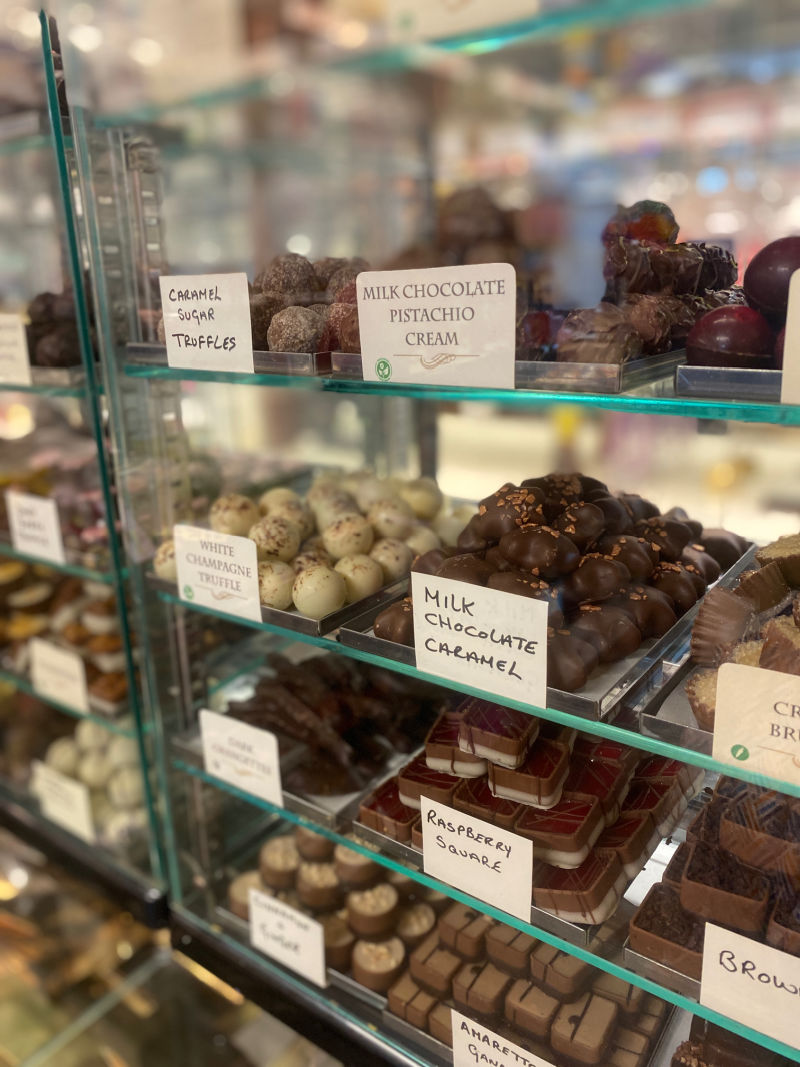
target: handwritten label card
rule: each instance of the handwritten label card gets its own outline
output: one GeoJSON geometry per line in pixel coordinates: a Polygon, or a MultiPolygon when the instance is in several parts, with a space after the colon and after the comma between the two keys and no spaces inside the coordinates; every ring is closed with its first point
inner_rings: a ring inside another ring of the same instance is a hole
{"type": "Polygon", "coordinates": [[[480,1024],[473,1021],[454,1009],[450,1009],[453,1037],[453,1067],[473,1067],[477,1064],[490,1064],[496,1067],[554,1067],[551,1063],[511,1042],[480,1024]]]}
{"type": "Polygon", "coordinates": [[[51,699],[85,714],[89,712],[89,700],[84,659],[77,653],[54,644],[44,639],[36,637],[30,643],[32,685],[38,694],[47,699],[51,699]]]}
{"type": "Polygon", "coordinates": [[[91,807],[90,791],[86,785],[69,777],[39,761],[33,761],[32,793],[38,797],[42,812],[47,818],[68,830],[89,843],[95,842],[95,832],[91,807]]]}
{"type": "Polygon", "coordinates": [[[516,274],[511,264],[493,264],[397,271],[365,272],[357,277],[357,294],[364,380],[372,381],[514,389],[516,274]]]}
{"type": "Polygon", "coordinates": [[[800,1031],[797,1026],[797,1005],[800,994],[800,958],[788,954],[707,922],[705,929],[700,997],[700,1003],[794,1048],[800,1048],[800,1031]]]}
{"type": "Polygon", "coordinates": [[[175,525],[173,532],[178,579],[178,588],[181,599],[255,621],[261,621],[256,546],[250,539],[186,525],[175,525]]]}
{"type": "Polygon", "coordinates": [[[797,759],[800,736],[800,677],[741,664],[722,664],[718,674],[712,754],[716,760],[800,785],[800,768],[797,759]]]}
{"type": "Polygon", "coordinates": [[[252,887],[249,894],[250,904],[250,940],[254,947],[315,984],[322,987],[327,985],[324,944],[324,932],[321,923],[252,887]]]}
{"type": "Polygon", "coordinates": [[[487,690],[501,697],[523,700],[540,707],[546,707],[547,685],[547,606],[546,602],[452,580],[411,572],[416,660],[418,669],[441,677],[487,690]]]}
{"type": "Polygon", "coordinates": [[[31,384],[32,379],[25,326],[20,315],[8,313],[0,313],[0,382],[27,385],[31,384]]]}
{"type": "Polygon", "coordinates": [[[389,34],[393,40],[403,42],[446,38],[468,32],[530,18],[539,11],[539,5],[527,0],[503,0],[502,9],[483,0],[461,0],[457,4],[450,0],[388,0],[387,11],[389,34]]]}
{"type": "Polygon", "coordinates": [[[247,278],[244,273],[207,275],[165,276],[159,277],[168,362],[170,366],[199,370],[252,373],[254,369],[249,297],[247,278]]]}
{"type": "Polygon", "coordinates": [[[531,841],[422,796],[421,807],[424,869],[426,873],[528,922],[531,916],[533,858],[533,846],[531,841]]]}
{"type": "Polygon", "coordinates": [[[781,403],[792,404],[800,404],[800,269],[794,272],[790,281],[789,295],[785,328],[783,366],[781,384],[781,403]]]}
{"type": "Polygon", "coordinates": [[[6,501],[12,544],[17,551],[55,563],[66,563],[57,504],[55,500],[13,490],[6,490],[6,501]]]}
{"type": "Polygon", "coordinates": [[[270,803],[281,806],[283,802],[277,739],[273,733],[203,708],[199,714],[205,767],[206,771],[239,788],[270,803]]]}

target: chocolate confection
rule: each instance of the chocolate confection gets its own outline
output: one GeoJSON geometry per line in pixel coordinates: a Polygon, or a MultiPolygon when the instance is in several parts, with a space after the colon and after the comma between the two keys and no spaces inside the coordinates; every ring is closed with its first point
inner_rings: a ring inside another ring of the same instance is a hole
{"type": "Polygon", "coordinates": [[[323,928],[326,966],[337,970],[346,972],[350,969],[352,952],[355,938],[344,917],[339,913],[321,916],[319,920],[323,928]]]}
{"type": "Polygon", "coordinates": [[[283,835],[269,839],[261,849],[259,855],[259,871],[265,884],[274,889],[286,889],[294,886],[296,876],[300,863],[300,857],[293,837],[289,835],[283,835]]]}
{"type": "Polygon", "coordinates": [[[617,1021],[618,1011],[617,1005],[603,998],[587,992],[575,1002],[562,1005],[553,1020],[550,1037],[553,1049],[560,1054],[567,1055],[580,1064],[602,1064],[617,1021]]]}
{"type": "Polygon", "coordinates": [[[754,623],[754,604],[743,596],[738,596],[728,589],[714,588],[706,594],[698,610],[693,627],[690,644],[692,659],[702,666],[717,667],[731,651],[732,646],[744,639],[754,623]]]}
{"type": "Polygon", "coordinates": [[[614,740],[598,738],[591,735],[580,734],[577,739],[574,746],[575,755],[582,760],[598,760],[616,763],[623,767],[628,778],[632,776],[640,760],[640,753],[635,749],[614,740]]]}
{"type": "Polygon", "coordinates": [[[491,565],[478,555],[469,553],[448,557],[442,563],[437,571],[435,576],[464,582],[481,586],[485,586],[494,571],[491,565]]]}
{"type": "Polygon", "coordinates": [[[267,333],[268,351],[281,352],[313,353],[317,351],[324,329],[324,323],[316,313],[305,307],[291,306],[275,313],[270,322],[267,333]]]}
{"type": "Polygon", "coordinates": [[[529,963],[531,953],[538,942],[536,938],[503,923],[496,923],[487,931],[485,942],[487,957],[500,969],[513,976],[524,977],[529,974],[529,963]]]}
{"type": "Polygon", "coordinates": [[[515,1027],[541,1040],[547,1040],[552,1021],[560,1006],[560,1001],[547,993],[536,984],[525,978],[521,978],[514,982],[506,995],[504,1008],[505,1018],[515,1027]]]}
{"type": "Polygon", "coordinates": [[[682,793],[689,799],[696,795],[702,786],[705,772],[701,769],[664,756],[649,756],[642,759],[637,765],[635,770],[634,781],[657,782],[671,782],[676,781],[682,793]]]}
{"type": "Polygon", "coordinates": [[[552,579],[567,574],[576,568],[581,557],[578,548],[567,536],[547,526],[528,524],[506,534],[500,540],[500,551],[508,561],[521,570],[546,579],[552,579]]]}
{"type": "Polygon", "coordinates": [[[680,896],[682,906],[696,915],[714,922],[726,925],[745,933],[759,933],[765,924],[769,899],[769,888],[766,878],[753,868],[746,866],[733,855],[713,846],[698,842],[693,845],[681,883],[680,896]]]}
{"type": "Polygon", "coordinates": [[[467,778],[480,777],[486,773],[487,764],[485,759],[475,755],[467,749],[459,747],[460,730],[461,726],[459,719],[452,718],[445,715],[439,718],[429,732],[425,742],[425,760],[429,768],[459,777],[467,778]]]}
{"type": "Polygon", "coordinates": [[[639,630],[643,639],[662,636],[678,621],[672,600],[668,595],[651,587],[643,585],[631,585],[605,603],[626,612],[639,630]]]}
{"type": "Polygon", "coordinates": [[[295,843],[299,854],[303,859],[311,861],[326,861],[332,857],[336,843],[324,835],[316,832],[305,826],[297,826],[294,832],[295,843]]]}
{"type": "Polygon", "coordinates": [[[666,837],[673,831],[688,804],[688,798],[684,796],[677,781],[646,782],[634,780],[627,795],[624,800],[622,808],[623,812],[648,812],[661,837],[666,837]]]}
{"type": "Polygon", "coordinates": [[[613,1036],[607,1052],[608,1060],[608,1067],[645,1067],[649,1057],[649,1041],[645,1036],[630,1028],[619,1026],[613,1036]]]}
{"type": "Polygon", "coordinates": [[[651,501],[643,497],[639,494],[622,492],[618,494],[618,498],[622,503],[626,509],[632,521],[637,522],[660,517],[660,512],[658,507],[651,501]]]}
{"type": "Polygon", "coordinates": [[[387,993],[401,973],[405,958],[405,950],[402,942],[397,936],[381,942],[356,941],[353,947],[351,964],[353,979],[367,988],[379,993],[387,993]]]}
{"type": "Polygon", "coordinates": [[[584,502],[577,502],[568,505],[554,520],[553,527],[560,532],[565,534],[582,552],[605,531],[606,526],[603,511],[595,504],[584,502]]]}
{"type": "Polygon", "coordinates": [[[266,293],[262,292],[250,295],[250,313],[253,347],[255,351],[268,351],[268,329],[275,314],[286,307],[286,300],[283,294],[272,292],[266,293]]]}
{"type": "Polygon", "coordinates": [[[718,671],[714,670],[702,670],[694,673],[686,682],[685,689],[690,706],[699,727],[707,731],[713,731],[715,718],[717,678],[718,671]]]}
{"type": "Polygon", "coordinates": [[[631,921],[629,929],[629,942],[634,951],[700,981],[702,967],[702,952],[705,924],[681,906],[679,894],[668,886],[656,883],[650,890],[631,921]]]}
{"type": "Polygon", "coordinates": [[[645,538],[622,534],[613,536],[609,534],[599,539],[597,546],[599,552],[622,563],[629,571],[631,579],[636,582],[647,580],[652,573],[659,558],[660,552],[654,544],[645,538]]]}
{"type": "MultiPolygon", "coordinates": [[[[706,552],[715,559],[723,571],[730,569],[746,551],[749,545],[748,541],[735,533],[721,529],[704,529],[701,542],[706,552]]],[[[758,559],[762,565],[770,560],[758,559]]]]}
{"type": "Polygon", "coordinates": [[[393,930],[398,910],[399,900],[397,891],[388,883],[381,883],[370,888],[349,893],[346,900],[348,922],[352,930],[361,938],[376,939],[389,935],[393,930]]]}
{"type": "Polygon", "coordinates": [[[594,646],[601,662],[613,662],[621,659],[635,651],[641,644],[642,636],[629,614],[618,608],[604,604],[582,604],[570,628],[570,634],[594,646]]]}
{"type": "Polygon", "coordinates": [[[713,583],[720,577],[721,568],[715,559],[699,544],[689,544],[684,548],[681,558],[682,563],[693,565],[702,575],[707,586],[713,583]]]}
{"type": "Polygon", "coordinates": [[[675,298],[665,298],[660,294],[652,294],[630,293],[619,307],[627,321],[641,338],[643,343],[644,354],[656,354],[669,351],[672,343],[671,329],[673,322],[670,301],[675,298]]]}
{"type": "Polygon", "coordinates": [[[476,698],[468,698],[457,707],[461,715],[459,723],[459,745],[463,751],[505,767],[516,768],[522,763],[529,748],[538,735],[540,722],[537,718],[516,710],[476,698]]]}
{"type": "Polygon", "coordinates": [[[428,1032],[437,1040],[449,1046],[452,1046],[452,1027],[451,1008],[448,1004],[438,1003],[431,1011],[428,1018],[428,1032]]]}
{"type": "Polygon", "coordinates": [[[632,527],[631,515],[620,500],[604,491],[598,491],[591,494],[591,502],[603,512],[607,535],[615,536],[627,533],[632,527]]]}
{"type": "MultiPolygon", "coordinates": [[[[562,627],[565,621],[560,602],[561,598],[557,588],[527,572],[509,569],[491,574],[486,585],[499,591],[545,601],[548,605],[548,625],[557,628],[562,627]]],[[[510,568],[507,562],[504,567],[510,568]]]]}
{"type": "Polygon", "coordinates": [[[598,664],[599,658],[593,645],[572,635],[565,631],[548,629],[547,666],[548,687],[572,693],[585,685],[591,672],[598,664]]]}
{"type": "Polygon", "coordinates": [[[484,953],[484,944],[486,935],[494,922],[489,917],[459,902],[455,902],[444,913],[439,920],[438,929],[441,942],[464,959],[473,961],[482,957],[484,953]]]}
{"type": "Polygon", "coordinates": [[[667,1007],[665,1002],[652,994],[645,994],[641,1010],[638,1015],[629,1021],[629,1025],[632,1030],[643,1035],[650,1041],[654,1039],[659,1031],[666,1015],[667,1007]]]}
{"type": "Polygon", "coordinates": [[[525,805],[514,826],[515,832],[533,841],[533,856],[551,865],[571,869],[578,868],[586,860],[604,825],[599,803],[595,797],[579,797],[563,794],[559,803],[546,811],[525,805]]]}
{"type": "Polygon", "coordinates": [[[388,1009],[394,1014],[420,1029],[427,1030],[428,1018],[431,1011],[437,1003],[436,999],[416,984],[409,972],[405,972],[389,990],[387,995],[388,1009]]]}
{"type": "Polygon", "coordinates": [[[765,638],[758,665],[764,668],[794,675],[800,674],[800,631],[792,618],[778,618],[770,621],[763,630],[765,638]]]}
{"type": "Polygon", "coordinates": [[[637,535],[642,537],[658,546],[662,560],[674,562],[680,560],[683,550],[690,541],[692,537],[689,527],[684,523],[657,516],[635,522],[634,528],[637,535]]]}
{"type": "Polygon", "coordinates": [[[506,991],[511,984],[512,978],[489,962],[483,963],[466,963],[453,978],[453,998],[457,1006],[468,1012],[473,1013],[485,1019],[499,1016],[503,1010],[506,991]]]}
{"type": "Polygon", "coordinates": [[[341,901],[342,890],[334,864],[328,863],[301,862],[298,869],[295,884],[299,899],[307,907],[314,911],[329,911],[338,907],[341,901]]]}
{"type": "Polygon", "coordinates": [[[683,614],[691,608],[702,594],[705,588],[705,584],[697,571],[702,588],[698,590],[696,577],[686,566],[680,563],[664,561],[658,564],[649,579],[649,584],[670,597],[678,613],[683,614]]]}
{"type": "Polygon", "coordinates": [[[728,289],[735,283],[738,275],[738,268],[736,260],[730,251],[719,246],[707,244],[703,242],[687,242],[687,246],[697,249],[703,257],[703,263],[698,286],[699,290],[715,291],[728,289]]]}
{"type": "Polygon", "coordinates": [[[463,964],[463,960],[453,952],[439,944],[438,934],[434,931],[409,955],[409,968],[412,978],[424,989],[438,997],[445,998],[451,995],[453,978],[463,964]]]}
{"type": "Polygon", "coordinates": [[[613,853],[622,865],[627,879],[632,880],[639,873],[661,839],[648,812],[622,812],[612,826],[607,826],[599,838],[595,847],[597,854],[613,853]]]}
{"type": "Polygon", "coordinates": [[[381,611],[374,620],[373,629],[375,636],[390,641],[412,647],[414,646],[413,609],[410,598],[404,598],[381,611]]]}
{"type": "Polygon", "coordinates": [[[780,1055],[751,1042],[728,1030],[694,1015],[691,1020],[689,1040],[681,1043],[673,1055],[672,1067],[763,1067],[786,1067],[788,1061],[780,1055]]]}
{"type": "Polygon", "coordinates": [[[453,795],[452,804],[456,809],[505,829],[511,829],[522,809],[522,805],[515,802],[494,797],[491,792],[487,778],[462,780],[453,795]]]}
{"type": "Polygon", "coordinates": [[[608,973],[602,973],[597,976],[591,986],[593,992],[617,1004],[622,1014],[629,1017],[638,1014],[642,1007],[645,995],[643,989],[608,973]]]}
{"type": "Polygon", "coordinates": [[[564,870],[557,867],[544,867],[535,874],[533,898],[536,905],[554,913],[566,921],[583,924],[599,924],[611,916],[615,911],[627,884],[627,878],[616,856],[611,853],[592,852],[580,866],[571,870],[564,870]]]}
{"type": "Polygon", "coordinates": [[[780,950],[795,955],[800,955],[800,912],[796,897],[791,900],[777,899],[769,916],[766,934],[767,943],[780,950]]]}
{"type": "Polygon", "coordinates": [[[340,882],[343,886],[353,888],[363,888],[373,884],[385,875],[385,870],[362,853],[341,843],[335,845],[333,856],[334,867],[340,882]]]}
{"type": "Polygon", "coordinates": [[[418,816],[418,811],[406,805],[401,801],[396,780],[392,779],[381,785],[359,808],[359,821],[370,828],[400,841],[409,841],[411,836],[411,826],[418,816]]]}
{"type": "Polygon", "coordinates": [[[269,895],[269,889],[264,885],[259,870],[250,870],[242,873],[232,880],[228,888],[228,901],[230,909],[234,914],[245,921],[249,921],[250,901],[250,890],[254,888],[269,895]]]}
{"type": "Polygon", "coordinates": [[[559,329],[556,341],[558,361],[586,363],[620,364],[639,357],[642,351],[642,339],[620,310],[611,303],[602,302],[595,308],[576,310],[568,315],[559,329]]]}
{"type": "MultiPolygon", "coordinates": [[[[401,939],[409,951],[417,947],[433,930],[436,924],[436,914],[431,905],[422,901],[407,906],[399,912],[395,926],[395,932],[401,939]]],[[[412,887],[417,883],[412,883],[412,887]]]]}
{"type": "Polygon", "coordinates": [[[418,756],[407,765],[398,773],[397,780],[400,801],[408,807],[421,810],[420,798],[424,795],[430,800],[449,805],[459,779],[453,776],[432,770],[427,766],[424,756],[418,756]]]}
{"type": "Polygon", "coordinates": [[[552,472],[548,474],[522,480],[521,486],[538,490],[544,494],[544,509],[545,521],[550,522],[571,503],[577,503],[586,498],[586,490],[591,482],[593,488],[601,487],[607,492],[606,487],[594,479],[584,480],[584,476],[576,473],[552,472]]]}
{"type": "Polygon", "coordinates": [[[542,739],[535,744],[519,768],[513,769],[489,763],[488,774],[490,789],[495,796],[544,809],[554,807],[559,801],[569,769],[569,750],[559,743],[542,739]]]}
{"type": "Polygon", "coordinates": [[[783,795],[770,791],[765,791],[759,795],[747,797],[724,807],[720,812],[718,839],[721,846],[743,862],[766,872],[786,872],[793,876],[800,874],[800,816],[795,805],[787,802],[783,795]]]}
{"type": "Polygon", "coordinates": [[[507,483],[494,493],[480,501],[473,526],[476,533],[487,541],[498,542],[506,533],[529,524],[542,522],[544,518],[543,506],[544,494],[539,490],[529,487],[516,487],[511,483],[507,483]]]}
{"type": "Polygon", "coordinates": [[[608,599],[621,591],[631,579],[630,573],[623,563],[597,553],[589,553],[581,558],[577,566],[565,579],[562,585],[566,609],[570,610],[581,604],[602,601],[608,599]]]}
{"type": "Polygon", "coordinates": [[[312,265],[304,256],[293,253],[284,253],[273,258],[267,267],[254,278],[254,286],[256,290],[297,295],[318,290],[320,286],[312,265]]]}
{"type": "Polygon", "coordinates": [[[591,761],[574,761],[564,784],[564,789],[571,794],[593,796],[598,798],[606,827],[610,827],[619,817],[621,804],[628,792],[630,777],[622,765],[610,761],[595,760],[591,761]]]}
{"type": "Polygon", "coordinates": [[[454,554],[451,550],[443,548],[436,548],[416,556],[411,566],[411,571],[430,575],[434,576],[445,559],[454,554]]]}
{"type": "Polygon", "coordinates": [[[778,563],[772,562],[756,570],[743,572],[734,593],[751,602],[757,612],[766,612],[772,609],[778,609],[788,604],[791,592],[778,563]]]}
{"type": "Polygon", "coordinates": [[[594,972],[591,965],[542,941],[534,949],[530,958],[530,972],[533,979],[559,1000],[575,997],[584,989],[594,972]]]}
{"type": "Polygon", "coordinates": [[[641,200],[628,207],[617,205],[615,213],[606,224],[602,234],[603,244],[613,243],[619,238],[634,241],[654,242],[660,244],[671,244],[677,239],[679,227],[672,211],[664,202],[652,200],[641,200]]]}

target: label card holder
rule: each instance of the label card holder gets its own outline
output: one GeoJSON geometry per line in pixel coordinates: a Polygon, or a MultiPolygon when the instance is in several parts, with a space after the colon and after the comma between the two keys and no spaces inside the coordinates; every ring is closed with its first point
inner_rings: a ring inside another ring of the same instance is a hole
{"type": "Polygon", "coordinates": [[[453,1008],[451,1014],[453,1045],[453,1067],[473,1067],[477,1064],[491,1064],[495,1067],[553,1067],[552,1063],[524,1049],[480,1024],[473,1021],[453,1008]]]}
{"type": "Polygon", "coordinates": [[[53,499],[8,489],[5,494],[12,544],[15,550],[56,564],[64,564],[66,560],[57,503],[53,499]]]}
{"type": "Polygon", "coordinates": [[[506,697],[545,708],[547,697],[547,623],[548,607],[545,602],[453,580],[411,572],[416,663],[419,670],[453,681],[474,686],[493,693],[501,700],[506,697]]]}
{"type": "Polygon", "coordinates": [[[159,277],[168,364],[172,367],[211,371],[253,373],[254,369],[249,294],[246,273],[164,276],[159,277]]]}
{"type": "Polygon", "coordinates": [[[252,795],[281,807],[283,802],[277,738],[271,732],[206,709],[201,709],[199,714],[205,770],[209,773],[252,795]]]}
{"type": "Polygon", "coordinates": [[[222,533],[187,525],[175,525],[173,532],[178,580],[179,597],[191,604],[197,604],[254,621],[262,620],[259,594],[256,545],[249,538],[222,533]]]}
{"type": "Polygon", "coordinates": [[[268,896],[257,889],[251,888],[249,893],[250,931],[250,940],[253,947],[320,987],[327,986],[327,974],[325,964],[324,931],[321,923],[274,898],[268,896]]]}
{"type": "Polygon", "coordinates": [[[501,13],[496,6],[486,4],[484,0],[462,0],[458,3],[426,0],[387,0],[387,22],[390,38],[394,41],[406,42],[444,38],[489,27],[495,28],[498,24],[531,18],[532,13],[540,10],[528,0],[504,0],[501,13]]]}
{"type": "Polygon", "coordinates": [[[30,643],[31,669],[31,682],[36,693],[45,699],[49,699],[87,715],[90,711],[85,662],[79,654],[68,649],[62,648],[43,638],[33,637],[30,643]]]}
{"type": "Polygon", "coordinates": [[[33,384],[25,326],[20,315],[9,313],[0,313],[0,383],[27,385],[33,384]]]}
{"type": "Polygon", "coordinates": [[[33,762],[33,773],[31,791],[38,797],[42,812],[50,820],[68,830],[89,843],[94,843],[96,837],[91,806],[90,791],[86,785],[69,777],[38,760],[33,762]]]}
{"type": "Polygon", "coordinates": [[[781,382],[781,404],[800,404],[800,268],[793,273],[790,282],[785,331],[783,364],[781,382]]]}
{"type": "Polygon", "coordinates": [[[533,845],[531,841],[422,796],[421,803],[424,872],[454,887],[525,921],[530,923],[533,879],[533,845]]]}

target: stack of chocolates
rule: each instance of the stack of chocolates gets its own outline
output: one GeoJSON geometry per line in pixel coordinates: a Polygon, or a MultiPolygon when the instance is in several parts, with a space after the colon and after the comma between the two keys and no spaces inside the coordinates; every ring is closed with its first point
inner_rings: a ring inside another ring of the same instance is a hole
{"type": "Polygon", "coordinates": [[[692,630],[691,645],[691,660],[703,669],[693,673],[685,685],[693,715],[702,729],[713,731],[715,718],[718,668],[722,663],[736,663],[800,676],[800,534],[782,537],[756,551],[758,568],[744,572],[734,587],[710,591],[699,610],[692,630]]]}
{"type": "Polygon", "coordinates": [[[686,842],[680,845],[666,869],[662,882],[652,887],[630,924],[630,944],[635,951],[698,980],[701,976],[705,921],[721,925],[790,953],[800,956],[800,801],[729,777],[720,778],[712,796],[688,828],[686,842]]]}
{"type": "Polygon", "coordinates": [[[424,751],[362,803],[358,819],[366,827],[422,849],[421,798],[447,805],[531,840],[535,862],[532,891],[533,904],[566,920],[584,924],[600,924],[613,914],[629,882],[638,874],[662,837],[670,835],[702,784],[703,771],[664,757],[645,756],[617,742],[602,740],[470,697],[455,709],[444,712],[428,733],[424,751]]]}
{"type": "MultiPolygon", "coordinates": [[[[705,530],[678,507],[664,514],[651,502],[636,494],[613,495],[604,482],[582,474],[551,474],[524,480],[519,487],[507,482],[483,501],[458,538],[456,552],[441,548],[426,553],[412,563],[413,570],[545,601],[548,606],[548,687],[570,692],[581,689],[597,665],[617,661],[635,652],[645,639],[661,637],[703,595],[708,584],[747,549],[746,541],[724,531],[705,530]]],[[[389,607],[375,619],[375,636],[413,646],[413,617],[410,598],[389,607]]]]}

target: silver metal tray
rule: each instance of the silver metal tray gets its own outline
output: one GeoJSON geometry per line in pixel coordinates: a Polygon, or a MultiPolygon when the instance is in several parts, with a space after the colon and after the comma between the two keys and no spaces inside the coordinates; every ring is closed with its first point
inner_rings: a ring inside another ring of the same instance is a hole
{"type": "MultiPolygon", "coordinates": [[[[321,636],[332,632],[365,610],[374,609],[376,614],[396,598],[406,595],[409,580],[405,578],[384,587],[376,593],[326,616],[319,620],[313,620],[295,611],[281,610],[261,606],[262,621],[266,624],[281,629],[312,636],[321,636]]],[[[179,600],[176,582],[159,578],[152,573],[148,573],[147,579],[154,589],[164,591],[179,600]]],[[[231,613],[229,617],[234,621],[240,620],[246,626],[247,621],[231,613]]],[[[190,609],[194,606],[190,602],[181,600],[185,607],[190,609]]]]}
{"type": "Polygon", "coordinates": [[[677,396],[729,400],[780,402],[782,371],[723,367],[692,366],[685,365],[675,368],[675,392],[677,396]]]}
{"type": "MultiPolygon", "coordinates": [[[[317,376],[329,374],[331,370],[331,353],[291,353],[254,351],[253,356],[254,374],[271,374],[293,376],[317,376]]],[[[126,363],[137,366],[158,367],[169,367],[165,345],[146,343],[129,343],[126,347],[126,363]]]]}
{"type": "Polygon", "coordinates": [[[634,951],[626,939],[623,951],[623,960],[625,965],[641,977],[648,979],[676,992],[699,1002],[700,990],[700,982],[663,964],[658,963],[634,951]]]}

